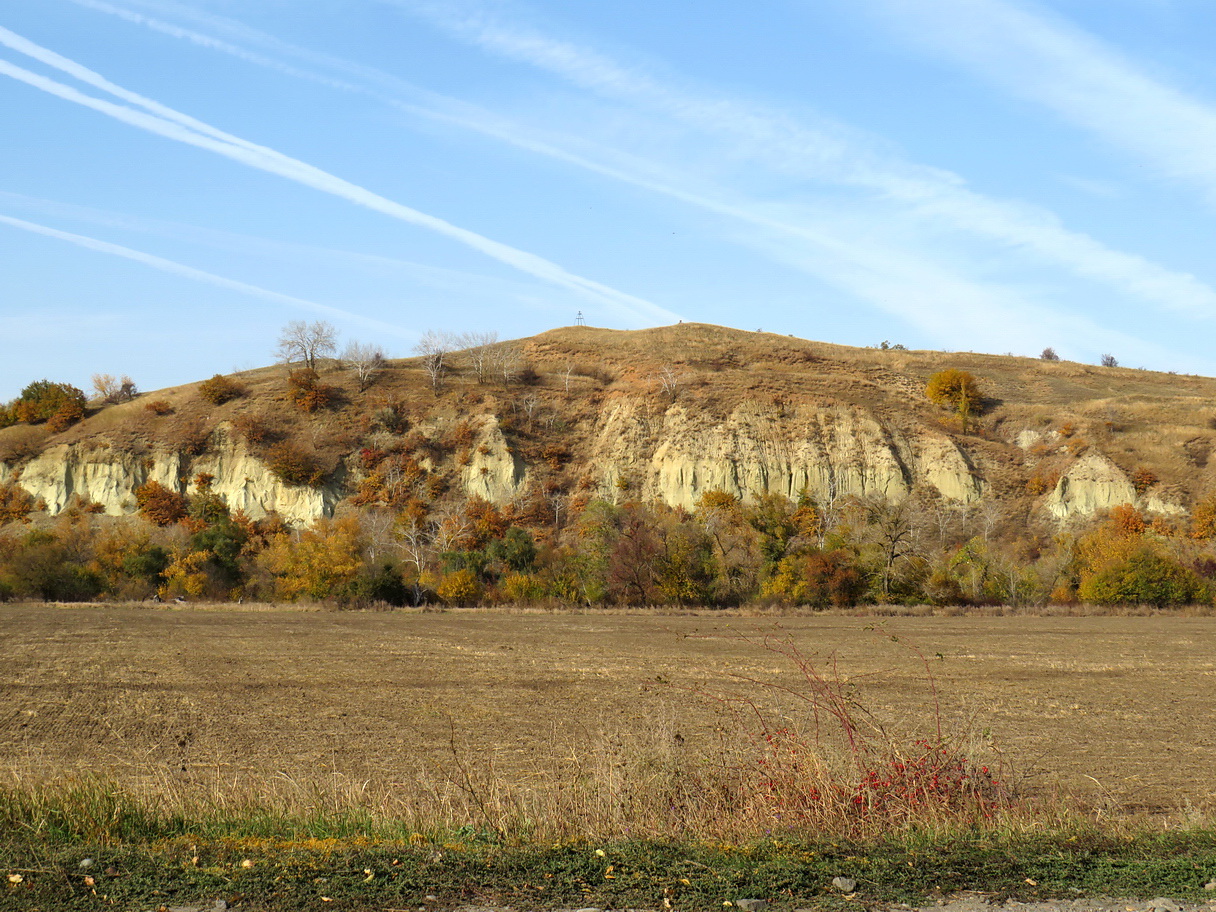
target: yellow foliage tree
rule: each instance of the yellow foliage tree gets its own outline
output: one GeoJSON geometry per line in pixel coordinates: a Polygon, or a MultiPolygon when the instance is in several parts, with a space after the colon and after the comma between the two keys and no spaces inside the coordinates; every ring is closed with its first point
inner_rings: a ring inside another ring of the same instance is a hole
{"type": "Polygon", "coordinates": [[[258,558],[259,563],[274,577],[279,596],[288,600],[344,598],[363,567],[362,553],[363,545],[358,517],[347,516],[336,520],[321,519],[297,537],[289,534],[277,534],[258,558]]]}
{"type": "Polygon", "coordinates": [[[438,586],[437,593],[444,602],[452,605],[463,606],[474,604],[482,595],[482,589],[480,581],[475,573],[471,569],[464,568],[446,574],[438,586]]]}
{"type": "Polygon", "coordinates": [[[164,572],[165,583],[160,587],[159,593],[162,598],[181,597],[199,597],[205,592],[210,578],[206,566],[212,555],[208,550],[187,552],[177,557],[164,572]]]}
{"type": "Polygon", "coordinates": [[[978,380],[969,372],[957,369],[945,369],[931,375],[926,386],[925,395],[933,403],[950,409],[956,412],[965,433],[970,416],[982,397],[978,380]]]}
{"type": "Polygon", "coordinates": [[[1216,537],[1216,496],[1209,496],[1195,505],[1191,517],[1191,537],[1200,540],[1206,540],[1216,537]]]}

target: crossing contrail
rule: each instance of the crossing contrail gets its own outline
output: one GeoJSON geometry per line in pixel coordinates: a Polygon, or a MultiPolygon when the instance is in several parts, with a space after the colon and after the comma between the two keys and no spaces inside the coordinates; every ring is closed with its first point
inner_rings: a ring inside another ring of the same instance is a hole
{"type": "Polygon", "coordinates": [[[516,269],[590,298],[635,322],[650,323],[677,322],[678,315],[651,302],[577,275],[542,257],[507,245],[407,206],[272,149],[242,139],[115,84],[79,64],[38,45],[6,29],[0,27],[0,43],[139,107],[143,110],[88,95],[79,90],[0,59],[0,73],[51,94],[157,135],[213,152],[246,165],[285,178],[449,238],[516,269]]]}

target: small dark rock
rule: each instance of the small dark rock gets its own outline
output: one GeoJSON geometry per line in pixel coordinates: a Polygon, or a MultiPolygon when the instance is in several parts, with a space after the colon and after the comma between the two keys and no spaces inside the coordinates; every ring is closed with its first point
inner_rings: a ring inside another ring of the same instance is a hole
{"type": "Polygon", "coordinates": [[[767,901],[760,899],[739,899],[735,901],[735,906],[743,912],[762,912],[768,905],[767,901]]]}

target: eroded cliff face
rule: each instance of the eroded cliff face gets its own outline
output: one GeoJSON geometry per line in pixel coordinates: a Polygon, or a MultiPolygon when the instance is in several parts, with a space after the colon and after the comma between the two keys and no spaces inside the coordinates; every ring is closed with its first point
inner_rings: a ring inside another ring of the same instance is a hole
{"type": "Polygon", "coordinates": [[[215,433],[210,452],[190,460],[174,452],[139,455],[118,451],[111,447],[83,444],[54,446],[18,469],[0,464],[0,481],[14,481],[34,498],[43,501],[52,515],[63,510],[75,496],[101,505],[108,515],[126,515],[136,512],[135,489],[152,479],[179,493],[187,493],[194,475],[205,473],[213,475],[212,489],[224,498],[233,511],[242,510],[251,518],[258,519],[274,511],[292,525],[308,524],[319,517],[330,515],[342,492],[334,486],[317,489],[287,485],[277,479],[264,464],[221,430],[215,433]]]}
{"type": "MultiPolygon", "coordinates": [[[[723,490],[746,500],[769,492],[796,499],[804,492],[821,501],[851,494],[901,501],[917,486],[935,489],[945,500],[972,504],[992,492],[981,463],[948,435],[928,425],[895,430],[864,410],[838,405],[793,410],[747,402],[721,418],[676,404],[664,407],[645,397],[612,399],[589,425],[554,442],[569,444],[576,474],[593,479],[600,495],[610,499],[639,498],[691,509],[706,491],[723,490]]],[[[205,454],[191,459],[170,451],[141,456],[94,443],[55,446],[17,469],[0,463],[0,482],[14,481],[53,513],[61,512],[75,496],[100,504],[108,515],[135,513],[135,489],[151,479],[186,494],[198,472],[213,475],[212,488],[233,509],[256,519],[273,512],[297,527],[329,515],[349,491],[341,474],[323,488],[285,485],[222,424],[205,454]]],[[[1036,508],[1061,523],[1092,516],[1128,502],[1149,513],[1182,514],[1185,508],[1150,491],[1140,496],[1121,469],[1095,449],[1075,459],[1036,508]]],[[[503,504],[528,491],[536,474],[511,444],[493,414],[473,417],[477,438],[463,465],[452,467],[465,493],[503,504]]],[[[1021,437],[1009,447],[1027,450],[1021,437]]]]}
{"type": "Polygon", "coordinates": [[[1091,450],[1082,455],[1062,474],[1053,491],[1048,494],[1043,505],[1047,513],[1062,522],[1103,513],[1123,504],[1130,504],[1146,512],[1167,515],[1179,515],[1186,512],[1184,508],[1150,492],[1140,497],[1132,483],[1121,469],[1099,452],[1091,450]]]}
{"type": "Polygon", "coordinates": [[[462,481],[465,492],[492,502],[502,503],[512,500],[525,488],[528,479],[527,467],[522,459],[511,450],[498,422],[493,416],[488,416],[479,425],[476,445],[462,471],[462,481]]]}
{"type": "Polygon", "coordinates": [[[928,484],[949,500],[971,502],[982,497],[984,487],[962,452],[948,437],[927,431],[911,436],[890,430],[865,413],[844,406],[786,412],[754,406],[739,407],[722,420],[674,406],[660,413],[641,400],[619,401],[601,416],[591,460],[605,491],[628,490],[633,495],[691,509],[704,492],[719,489],[745,499],[771,492],[795,499],[804,491],[821,500],[844,495],[864,495],[896,500],[906,497],[916,483],[928,484]]]}

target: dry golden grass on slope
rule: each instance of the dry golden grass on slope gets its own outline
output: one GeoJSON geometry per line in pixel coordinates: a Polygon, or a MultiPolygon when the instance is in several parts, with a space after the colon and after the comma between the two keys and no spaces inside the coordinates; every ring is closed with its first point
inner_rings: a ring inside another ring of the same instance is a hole
{"type": "MultiPolygon", "coordinates": [[[[529,406],[545,420],[519,420],[515,430],[542,450],[545,435],[558,435],[578,459],[605,404],[623,396],[649,400],[656,415],[672,404],[722,418],[745,402],[793,416],[800,409],[840,404],[864,409],[896,431],[925,427],[953,434],[987,466],[999,497],[1020,497],[1032,464],[1054,452],[1064,462],[1093,446],[1130,474],[1142,465],[1153,469],[1166,492],[1189,502],[1216,487],[1216,467],[1207,464],[1216,439],[1216,379],[979,353],[862,349],[701,324],[680,324],[635,332],[568,326],[515,342],[536,377],[527,385],[478,384],[464,357],[457,353],[448,360],[453,369],[439,395],[432,390],[418,359],[395,360],[369,389],[360,393],[352,373],[330,364],[322,369],[322,382],[340,390],[337,405],[308,416],[299,412],[286,400],[286,370],[279,365],[233,375],[248,394],[216,407],[198,396],[198,383],[145,394],[135,401],[102,409],[77,426],[53,437],[21,426],[0,430],[0,456],[16,462],[44,446],[90,440],[138,453],[154,448],[188,449],[222,423],[253,415],[280,437],[309,447],[328,468],[365,443],[376,428],[375,412],[393,403],[413,424],[450,423],[481,413],[520,417],[529,406]],[[961,436],[947,415],[926,400],[922,391],[930,374],[948,367],[970,371],[979,378],[986,398],[984,414],[961,436]],[[1026,429],[1044,435],[1028,455],[1013,444],[1026,429]],[[173,412],[157,416],[144,406],[162,399],[173,412]]],[[[529,441],[520,447],[529,456],[529,441]]]]}

